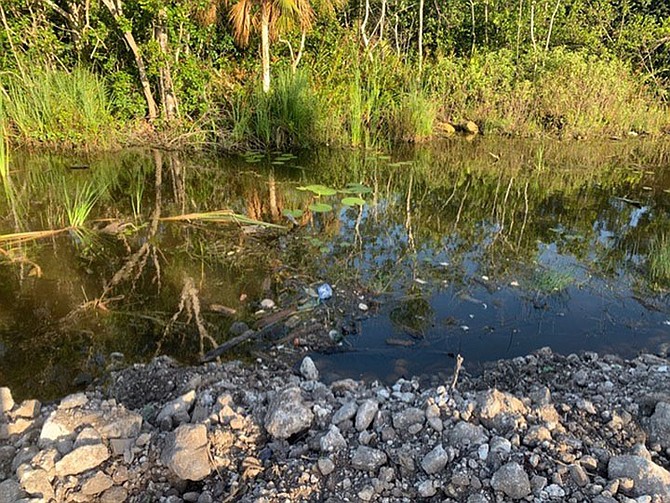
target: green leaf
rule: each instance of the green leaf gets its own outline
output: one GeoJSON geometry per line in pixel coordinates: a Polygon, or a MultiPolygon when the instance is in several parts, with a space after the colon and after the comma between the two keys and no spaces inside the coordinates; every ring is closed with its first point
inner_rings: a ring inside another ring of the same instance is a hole
{"type": "Polygon", "coordinates": [[[341,201],[343,205],[348,206],[362,206],[366,204],[365,200],[359,197],[346,197],[341,200],[341,201]]]}
{"type": "Polygon", "coordinates": [[[347,185],[345,189],[340,190],[341,193],[350,194],[364,194],[371,193],[372,189],[364,185],[357,183],[352,183],[347,185]]]}
{"type": "Polygon", "coordinates": [[[309,208],[312,212],[319,213],[324,213],[332,211],[332,206],[328,204],[322,203],[314,203],[309,206],[309,208]]]}
{"type": "Polygon", "coordinates": [[[282,211],[282,215],[286,217],[292,217],[297,219],[298,218],[302,217],[303,213],[304,212],[300,209],[285,209],[282,211]]]}
{"type": "Polygon", "coordinates": [[[302,187],[298,187],[298,190],[306,191],[310,191],[319,196],[330,196],[336,194],[337,192],[335,189],[321,185],[309,185],[302,187]]]}

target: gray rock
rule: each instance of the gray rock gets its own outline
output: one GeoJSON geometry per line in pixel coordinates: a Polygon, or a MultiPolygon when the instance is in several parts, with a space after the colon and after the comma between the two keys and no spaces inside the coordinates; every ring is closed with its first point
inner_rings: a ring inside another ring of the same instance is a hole
{"type": "Polygon", "coordinates": [[[80,447],[84,445],[94,445],[102,443],[102,438],[99,432],[95,429],[91,427],[87,427],[80,431],[75,440],[74,445],[75,448],[80,447]]]}
{"type": "Polygon", "coordinates": [[[81,493],[85,495],[95,495],[103,492],[113,486],[113,479],[103,472],[98,471],[94,476],[85,481],[82,485],[81,489],[81,493]]]}
{"type": "Polygon", "coordinates": [[[321,458],[317,461],[317,465],[322,475],[326,476],[333,472],[335,468],[334,462],[329,458],[321,458]]]}
{"type": "Polygon", "coordinates": [[[247,331],[249,330],[249,326],[244,322],[238,321],[234,321],[231,325],[229,329],[229,334],[233,336],[239,336],[243,334],[247,331]]]}
{"type": "Polygon", "coordinates": [[[581,465],[574,464],[569,467],[569,471],[572,478],[575,483],[580,487],[586,486],[589,482],[589,476],[581,465]]]}
{"type": "Polygon", "coordinates": [[[482,424],[490,429],[495,429],[499,431],[506,431],[514,428],[527,412],[527,409],[521,400],[508,393],[502,392],[492,389],[487,391],[479,393],[477,397],[475,410],[482,424]]]}
{"type": "Polygon", "coordinates": [[[211,473],[211,467],[209,461],[209,442],[207,436],[207,428],[203,425],[183,424],[167,437],[165,446],[161,455],[161,459],[181,480],[201,481],[211,473]]]}
{"type": "Polygon", "coordinates": [[[306,430],[311,426],[314,416],[312,412],[303,402],[300,389],[296,387],[292,387],[279,392],[268,408],[264,423],[267,432],[275,439],[287,439],[291,436],[306,430]]]}
{"type": "Polygon", "coordinates": [[[184,493],[182,497],[185,502],[190,503],[195,503],[199,500],[200,493],[194,491],[190,491],[185,493],[184,493]]]}
{"type": "Polygon", "coordinates": [[[628,478],[634,481],[633,493],[635,496],[650,495],[658,495],[665,496],[670,495],[670,472],[649,460],[639,456],[627,456],[613,456],[610,460],[608,466],[608,475],[610,479],[621,478],[628,478]]]}
{"type": "Polygon", "coordinates": [[[105,415],[99,423],[98,430],[103,438],[107,439],[130,438],[138,436],[141,430],[143,419],[140,414],[121,408],[114,410],[111,414],[105,415]]]}
{"type": "Polygon", "coordinates": [[[449,460],[449,456],[440,443],[424,457],[421,462],[421,466],[426,473],[430,475],[438,473],[444,469],[449,460]]]}
{"type": "Polygon", "coordinates": [[[401,432],[407,431],[410,426],[417,424],[423,424],[425,418],[425,414],[423,410],[418,408],[410,407],[396,413],[392,417],[392,422],[395,429],[401,432]]]}
{"type": "Polygon", "coordinates": [[[319,372],[313,360],[307,355],[303,360],[300,367],[300,372],[303,377],[308,380],[315,381],[319,380],[319,372]]]}
{"type": "Polygon", "coordinates": [[[0,417],[4,415],[9,413],[15,404],[14,400],[12,396],[11,391],[8,387],[0,387],[0,417]]]}
{"type": "Polygon", "coordinates": [[[350,401],[341,406],[335,413],[332,418],[331,423],[336,425],[346,420],[353,418],[356,414],[358,409],[358,404],[354,401],[350,401]]]}
{"type": "Polygon", "coordinates": [[[481,445],[487,441],[487,437],[484,428],[464,421],[459,421],[449,433],[448,437],[450,444],[458,446],[468,446],[481,445]]]}
{"type": "Polygon", "coordinates": [[[159,425],[163,422],[171,419],[175,416],[181,414],[183,418],[184,413],[187,415],[194,403],[196,398],[196,394],[194,390],[192,390],[166,404],[163,407],[156,418],[155,423],[159,425]]]}
{"type": "Polygon", "coordinates": [[[38,468],[25,471],[20,478],[20,483],[23,488],[29,495],[49,501],[55,498],[54,490],[50,482],[49,477],[46,471],[38,468]]]}
{"type": "Polygon", "coordinates": [[[557,484],[552,484],[548,486],[542,491],[550,498],[559,499],[564,498],[566,494],[563,488],[557,484]]]}
{"type": "Polygon", "coordinates": [[[649,420],[649,440],[650,444],[659,444],[664,449],[670,448],[670,403],[659,401],[656,406],[654,413],[649,420]]]}
{"type": "Polygon", "coordinates": [[[511,462],[504,465],[495,472],[491,480],[491,485],[493,489],[504,494],[513,499],[521,499],[527,496],[531,493],[531,487],[529,477],[520,465],[515,462],[511,462]]]}
{"type": "Polygon", "coordinates": [[[359,446],[354,452],[352,457],[351,464],[354,469],[363,470],[373,471],[385,464],[387,460],[387,456],[383,451],[365,446],[359,446]]]}
{"type": "Polygon", "coordinates": [[[417,488],[418,493],[420,497],[425,498],[429,498],[433,496],[438,492],[432,480],[425,480],[420,483],[417,488]]]}
{"type": "Polygon", "coordinates": [[[321,437],[320,442],[320,447],[323,452],[334,452],[343,449],[347,447],[347,443],[344,437],[342,436],[338,427],[334,425],[331,425],[329,431],[325,435],[321,437]]]}
{"type": "Polygon", "coordinates": [[[0,502],[6,502],[8,503],[17,501],[22,498],[25,494],[22,489],[18,482],[12,479],[7,479],[7,480],[0,482],[0,502]]]}
{"type": "Polygon", "coordinates": [[[81,473],[98,466],[109,458],[110,454],[106,446],[102,444],[96,445],[86,445],[79,447],[66,455],[55,464],[55,470],[57,475],[61,477],[81,473]]]}
{"type": "Polygon", "coordinates": [[[379,409],[377,401],[370,399],[363,402],[358,408],[355,421],[355,426],[357,431],[361,432],[367,429],[370,425],[374,419],[379,409]]]}

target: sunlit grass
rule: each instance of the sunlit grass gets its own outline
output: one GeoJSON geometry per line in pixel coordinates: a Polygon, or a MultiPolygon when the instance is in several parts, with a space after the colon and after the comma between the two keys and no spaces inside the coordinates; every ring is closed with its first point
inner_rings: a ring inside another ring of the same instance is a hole
{"type": "Polygon", "coordinates": [[[670,242],[665,234],[656,238],[651,243],[648,258],[648,272],[651,282],[658,287],[666,287],[670,286],[670,242]]]}

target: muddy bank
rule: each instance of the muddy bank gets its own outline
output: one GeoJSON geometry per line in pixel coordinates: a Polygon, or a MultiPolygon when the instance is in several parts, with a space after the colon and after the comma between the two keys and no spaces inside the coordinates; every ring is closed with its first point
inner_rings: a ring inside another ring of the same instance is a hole
{"type": "Polygon", "coordinates": [[[253,365],[211,363],[194,367],[182,367],[164,357],[111,374],[108,384],[46,405],[33,400],[15,404],[7,387],[0,394],[0,501],[210,502],[217,501],[462,501],[471,503],[518,500],[530,501],[661,502],[670,500],[670,360],[647,354],[629,361],[614,356],[590,354],[562,356],[545,349],[528,356],[494,363],[479,377],[468,376],[466,363],[453,390],[449,381],[421,385],[418,380],[400,380],[392,386],[344,380],[327,385],[319,381],[319,371],[309,359],[304,359],[299,372],[262,359],[253,365]]]}

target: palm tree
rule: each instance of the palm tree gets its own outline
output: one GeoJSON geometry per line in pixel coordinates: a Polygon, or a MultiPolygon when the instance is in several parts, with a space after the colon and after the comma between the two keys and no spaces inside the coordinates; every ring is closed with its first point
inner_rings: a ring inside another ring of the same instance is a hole
{"type": "Polygon", "coordinates": [[[290,29],[293,25],[298,24],[303,32],[308,30],[311,26],[315,15],[309,0],[229,0],[233,3],[230,9],[229,17],[237,43],[243,47],[247,46],[252,31],[257,31],[260,26],[263,81],[263,91],[267,93],[270,89],[270,41],[278,36],[282,32],[290,29]]]}

